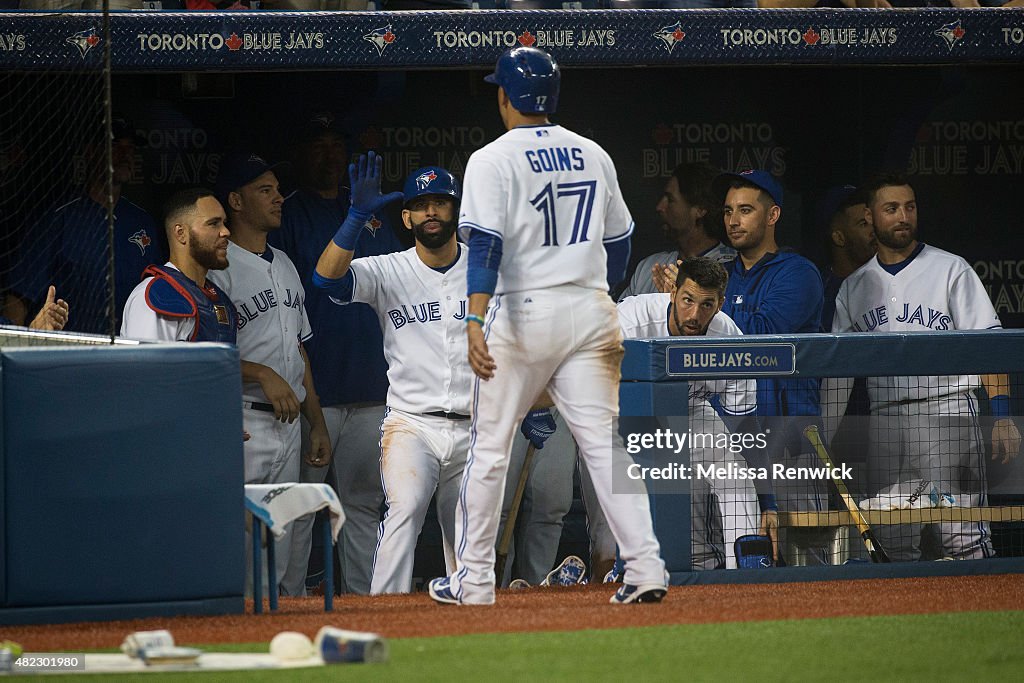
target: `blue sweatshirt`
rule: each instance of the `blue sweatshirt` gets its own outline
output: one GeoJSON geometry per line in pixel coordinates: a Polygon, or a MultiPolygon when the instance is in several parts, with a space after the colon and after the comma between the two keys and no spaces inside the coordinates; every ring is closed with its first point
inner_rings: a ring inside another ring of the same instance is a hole
{"type": "MultiPolygon", "coordinates": [[[[768,253],[750,269],[746,270],[738,257],[730,269],[723,311],[733,319],[745,335],[766,334],[819,333],[823,303],[823,284],[817,268],[807,259],[793,252],[768,253]]],[[[757,412],[758,416],[819,415],[819,380],[815,378],[801,379],[768,378],[757,380],[757,412]]]]}

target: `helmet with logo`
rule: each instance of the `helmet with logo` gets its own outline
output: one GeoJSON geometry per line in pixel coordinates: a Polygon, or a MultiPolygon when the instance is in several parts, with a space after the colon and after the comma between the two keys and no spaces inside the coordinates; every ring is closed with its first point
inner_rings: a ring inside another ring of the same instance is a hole
{"type": "Polygon", "coordinates": [[[502,87],[508,96],[513,108],[525,114],[554,113],[557,109],[560,84],[560,70],[553,57],[543,50],[532,47],[516,47],[505,52],[497,61],[494,73],[486,76],[484,80],[502,87]]]}
{"type": "Polygon", "coordinates": [[[413,171],[408,177],[405,183],[403,192],[404,196],[404,202],[407,204],[417,197],[424,195],[447,195],[453,197],[457,203],[461,198],[461,192],[459,182],[450,172],[438,166],[426,166],[413,171]]]}

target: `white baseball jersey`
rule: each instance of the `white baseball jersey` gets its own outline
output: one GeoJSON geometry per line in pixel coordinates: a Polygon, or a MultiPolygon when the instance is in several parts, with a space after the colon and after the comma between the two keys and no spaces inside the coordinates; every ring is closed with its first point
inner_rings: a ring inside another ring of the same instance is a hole
{"type": "MultiPolygon", "coordinates": [[[[617,304],[623,339],[660,338],[671,336],[668,327],[669,308],[673,296],[667,293],[654,293],[630,297],[617,304]]],[[[713,397],[718,396],[722,411],[732,415],[752,414],[756,407],[756,381],[751,379],[692,379],[688,380],[690,409],[692,413],[713,397]]],[[[742,336],[742,332],[729,316],[720,311],[712,318],[705,337],[723,337],[742,336]]]]}
{"type": "MultiPolygon", "coordinates": [[[[209,273],[208,277],[229,295],[237,310],[238,316],[237,343],[241,359],[270,367],[287,382],[300,402],[305,400],[305,388],[303,384],[305,364],[300,352],[300,343],[310,338],[312,334],[304,306],[304,290],[295,267],[285,253],[268,245],[267,249],[273,254],[271,262],[229,241],[227,256],[230,265],[227,269],[209,273]]],[[[245,382],[243,386],[243,398],[249,401],[266,402],[267,398],[258,382],[245,382]]]]}
{"type": "Polygon", "coordinates": [[[384,338],[384,352],[388,365],[389,388],[387,402],[389,407],[416,414],[440,411],[470,414],[472,371],[466,359],[465,328],[467,277],[467,250],[462,245],[454,265],[443,273],[426,266],[413,248],[396,253],[354,259],[350,266],[354,279],[353,301],[369,304],[378,314],[384,338]]]}
{"type": "MultiPolygon", "coordinates": [[[[120,333],[122,337],[138,340],[169,341],[190,341],[196,322],[195,317],[172,317],[157,314],[146,301],[146,291],[149,284],[154,278],[150,276],[145,278],[133,289],[126,302],[122,318],[120,333]]],[[[168,262],[163,267],[178,270],[172,263],[168,262]]]]}
{"type": "MultiPolygon", "coordinates": [[[[727,568],[733,569],[737,566],[734,543],[738,537],[757,532],[759,518],[754,485],[750,480],[738,479],[712,479],[694,483],[693,558],[695,567],[713,568],[723,560],[727,568]],[[715,539],[714,529],[721,529],[722,539],[715,539]],[[707,490],[716,495],[708,498],[707,490]]],[[[730,379],[690,379],[688,407],[691,428],[702,433],[721,433],[725,430],[710,400],[717,396],[722,411],[734,415],[753,414],[756,407],[756,380],[730,379]]],[[[617,305],[623,338],[634,339],[671,336],[668,327],[669,308],[672,297],[669,293],[654,293],[629,297],[617,305]]],[[[712,464],[747,466],[743,457],[726,449],[693,448],[690,453],[693,466],[712,464]]],[[[742,332],[728,315],[719,311],[711,320],[706,337],[742,336],[742,332]]]]}
{"type": "Polygon", "coordinates": [[[471,155],[467,165],[458,229],[465,242],[474,228],[503,239],[503,255],[495,294],[506,294],[572,284],[591,289],[607,290],[607,255],[603,243],[628,239],[634,225],[618,186],[615,168],[608,154],[594,142],[555,124],[516,127],[471,155]]]}
{"type": "MultiPolygon", "coordinates": [[[[929,245],[922,245],[922,249],[895,275],[885,270],[875,256],[844,280],[837,296],[832,332],[919,332],[1001,328],[1001,322],[978,276],[963,258],[929,245]]],[[[876,409],[899,401],[920,400],[969,391],[980,386],[980,378],[976,375],[934,376],[867,378],[867,385],[872,407],[876,409]]]]}
{"type": "MultiPolygon", "coordinates": [[[[679,258],[678,250],[655,253],[642,260],[637,266],[628,286],[619,296],[620,302],[628,297],[642,294],[659,293],[654,284],[651,271],[654,265],[675,265],[679,258]]],[[[699,256],[706,257],[723,264],[735,260],[737,252],[732,248],[719,242],[699,256]]]]}

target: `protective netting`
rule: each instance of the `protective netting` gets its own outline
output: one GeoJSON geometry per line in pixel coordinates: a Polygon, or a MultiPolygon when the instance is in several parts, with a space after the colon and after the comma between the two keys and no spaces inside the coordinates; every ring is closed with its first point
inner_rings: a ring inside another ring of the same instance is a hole
{"type": "Polygon", "coordinates": [[[108,248],[105,202],[106,148],[103,136],[103,74],[90,68],[75,72],[49,73],[0,72],[0,285],[5,293],[4,316],[13,323],[27,326],[44,302],[49,284],[57,286],[57,296],[72,301],[73,309],[67,329],[85,332],[106,332],[108,328],[109,285],[106,275],[108,248]]]}

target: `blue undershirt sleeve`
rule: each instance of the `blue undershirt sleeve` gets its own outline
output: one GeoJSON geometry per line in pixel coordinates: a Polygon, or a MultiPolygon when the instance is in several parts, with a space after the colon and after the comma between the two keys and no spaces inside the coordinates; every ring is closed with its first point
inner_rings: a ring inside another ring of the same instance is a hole
{"type": "Polygon", "coordinates": [[[354,287],[355,279],[351,267],[343,277],[335,279],[326,278],[322,276],[314,270],[312,280],[314,286],[325,291],[330,296],[345,302],[351,302],[354,292],[354,287]]]}
{"type": "Polygon", "coordinates": [[[467,268],[467,295],[478,293],[493,295],[496,288],[499,267],[501,262],[503,245],[500,237],[477,229],[472,229],[469,240],[469,254],[467,268]]]}
{"type": "Polygon", "coordinates": [[[629,236],[615,241],[607,242],[604,244],[607,254],[607,280],[609,288],[613,288],[625,279],[630,256],[631,246],[629,236]]]}

